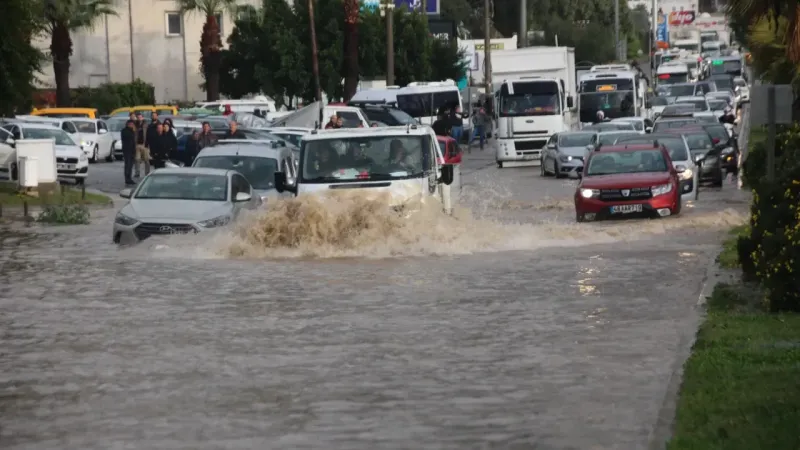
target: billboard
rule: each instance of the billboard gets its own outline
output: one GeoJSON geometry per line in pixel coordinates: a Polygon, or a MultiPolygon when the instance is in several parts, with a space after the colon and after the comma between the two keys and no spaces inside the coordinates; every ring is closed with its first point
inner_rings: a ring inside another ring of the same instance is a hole
{"type": "Polygon", "coordinates": [[[689,10],[685,10],[684,9],[671,11],[669,15],[668,22],[670,26],[677,26],[690,25],[695,21],[696,15],[695,11],[689,10]]]}
{"type": "Polygon", "coordinates": [[[656,40],[659,42],[665,42],[665,43],[669,41],[667,18],[666,14],[664,14],[662,10],[659,10],[657,17],[658,22],[657,23],[656,40]]]}
{"type": "MultiPolygon", "coordinates": [[[[420,11],[422,7],[422,0],[393,0],[396,8],[399,8],[405,6],[408,10],[420,11]]],[[[426,9],[427,14],[432,15],[440,15],[440,0],[427,0],[426,9]]],[[[381,4],[385,2],[381,0],[361,0],[362,10],[375,10],[379,9],[381,4]]]]}

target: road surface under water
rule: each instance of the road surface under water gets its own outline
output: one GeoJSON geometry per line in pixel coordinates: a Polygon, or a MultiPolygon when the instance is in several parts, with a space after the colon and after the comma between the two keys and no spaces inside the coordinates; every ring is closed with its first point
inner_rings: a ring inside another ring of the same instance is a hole
{"type": "Polygon", "coordinates": [[[1,231],[0,252],[0,447],[7,449],[470,449],[474,448],[639,449],[651,443],[670,380],[698,320],[698,294],[724,228],[744,220],[747,198],[731,185],[704,193],[677,218],[575,224],[571,200],[575,182],[540,177],[538,167],[497,170],[490,155],[473,150],[464,166],[466,211],[455,219],[423,211],[425,220],[398,222],[390,218],[349,220],[359,204],[342,204],[313,216],[322,223],[289,229],[275,216],[254,218],[233,232],[153,241],[134,248],[118,249],[109,243],[113,211],[98,214],[91,226],[1,231]],[[264,229],[313,237],[325,245],[287,248],[289,240],[267,239],[264,229]]]}

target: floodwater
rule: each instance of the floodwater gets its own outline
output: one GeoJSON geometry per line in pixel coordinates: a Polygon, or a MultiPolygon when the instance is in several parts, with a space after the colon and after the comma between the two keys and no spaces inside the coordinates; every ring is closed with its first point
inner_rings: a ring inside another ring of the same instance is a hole
{"type": "MultiPolygon", "coordinates": [[[[451,218],[423,206],[413,220],[404,219],[365,199],[288,201],[221,233],[153,240],[136,247],[119,249],[110,244],[112,212],[98,214],[90,226],[0,231],[0,447],[7,449],[486,449],[639,449],[650,443],[681,348],[695,331],[698,293],[722,229],[744,220],[745,202],[733,191],[712,192],[674,218],[575,224],[568,187],[535,197],[514,193],[502,198],[476,175],[465,191],[465,206],[451,218]]],[[[531,183],[528,172],[509,172],[523,183],[531,183]]]]}

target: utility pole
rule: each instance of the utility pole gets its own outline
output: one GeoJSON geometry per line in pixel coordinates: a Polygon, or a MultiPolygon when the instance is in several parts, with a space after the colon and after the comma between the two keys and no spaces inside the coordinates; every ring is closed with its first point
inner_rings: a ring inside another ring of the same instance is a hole
{"type": "Polygon", "coordinates": [[[386,82],[388,86],[394,85],[394,55],[393,22],[393,13],[395,6],[393,0],[387,0],[384,6],[385,6],[384,10],[386,15],[386,31],[387,35],[386,39],[387,45],[386,52],[387,56],[386,65],[387,75],[386,82]]]}
{"type": "Polygon", "coordinates": [[[518,47],[523,48],[527,46],[527,4],[526,0],[520,0],[520,21],[519,26],[518,47]]]}
{"type": "MultiPolygon", "coordinates": [[[[428,15],[427,14],[427,0],[421,0],[421,12],[427,24],[428,15]]],[[[392,2],[395,0],[391,0],[392,2]]],[[[440,1],[442,0],[438,0],[436,1],[440,1]]]]}
{"type": "Polygon", "coordinates": [[[485,93],[487,98],[491,98],[493,93],[492,86],[491,52],[491,20],[490,16],[491,12],[490,3],[491,0],[484,0],[484,60],[484,75],[485,93]]]}
{"type": "Polygon", "coordinates": [[[623,61],[623,58],[621,58],[620,32],[620,27],[619,10],[620,6],[619,4],[619,0],[615,0],[615,40],[616,44],[615,48],[616,52],[616,57],[618,61],[623,61]]]}
{"type": "Polygon", "coordinates": [[[316,98],[319,103],[319,116],[318,127],[321,127],[323,122],[323,108],[324,108],[320,81],[318,57],[318,52],[315,25],[314,0],[308,0],[308,5],[310,26],[310,30],[312,51],[312,68],[315,84],[316,94],[316,98]]]}

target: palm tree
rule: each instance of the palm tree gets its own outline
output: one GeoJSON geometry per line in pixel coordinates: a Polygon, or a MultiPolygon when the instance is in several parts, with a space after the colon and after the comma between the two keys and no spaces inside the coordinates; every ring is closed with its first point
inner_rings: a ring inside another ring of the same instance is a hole
{"type": "Polygon", "coordinates": [[[344,100],[347,101],[356,93],[359,79],[358,48],[358,22],[360,15],[360,2],[357,0],[344,0],[343,4],[345,13],[345,55],[344,68],[345,78],[344,89],[344,100]]]}
{"type": "Polygon", "coordinates": [[[205,22],[200,40],[201,64],[206,83],[207,101],[216,101],[219,97],[219,75],[221,63],[222,39],[220,33],[220,28],[216,16],[224,12],[231,14],[236,14],[236,0],[177,0],[183,12],[196,12],[205,16],[205,22]]]}
{"type": "Polygon", "coordinates": [[[786,32],[784,38],[787,56],[792,62],[800,63],[800,2],[796,0],[728,0],[727,14],[736,21],[743,21],[749,26],[755,25],[760,19],[766,19],[774,22],[776,31],[779,16],[786,19],[786,32]]]}
{"type": "Polygon", "coordinates": [[[51,37],[50,49],[53,65],[56,88],[56,101],[58,106],[63,107],[71,106],[71,101],[69,79],[70,61],[73,51],[73,43],[71,39],[71,31],[83,29],[92,29],[99,19],[107,15],[116,15],[113,4],[113,0],[45,0],[44,6],[45,30],[51,37]]]}

